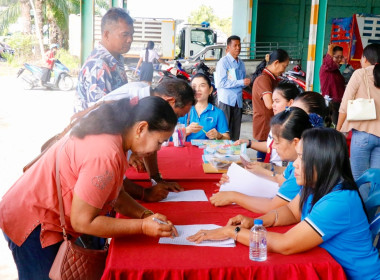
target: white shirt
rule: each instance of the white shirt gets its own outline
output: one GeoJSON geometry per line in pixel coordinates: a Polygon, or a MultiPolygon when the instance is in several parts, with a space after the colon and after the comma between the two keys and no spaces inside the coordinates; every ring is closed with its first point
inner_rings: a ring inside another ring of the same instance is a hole
{"type": "Polygon", "coordinates": [[[133,82],[124,85],[109,93],[100,99],[99,98],[98,102],[105,101],[119,100],[124,98],[128,98],[132,99],[136,97],[138,98],[138,100],[142,99],[142,98],[150,96],[150,85],[145,82],[133,82]]]}
{"type": "Polygon", "coordinates": [[[150,50],[148,50],[148,61],[145,61],[145,59],[146,49],[145,49],[141,51],[140,56],[140,57],[143,58],[144,63],[145,62],[154,62],[155,59],[159,60],[159,56],[158,54],[154,49],[150,50]]]}

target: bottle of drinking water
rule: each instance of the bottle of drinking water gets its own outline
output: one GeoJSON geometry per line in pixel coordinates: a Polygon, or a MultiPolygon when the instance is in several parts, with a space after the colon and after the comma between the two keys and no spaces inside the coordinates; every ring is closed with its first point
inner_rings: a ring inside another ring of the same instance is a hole
{"type": "Polygon", "coordinates": [[[266,236],[267,232],[264,226],[263,225],[263,221],[259,219],[254,220],[254,225],[251,229],[250,236],[250,241],[249,256],[250,260],[255,261],[265,261],[267,258],[267,245],[266,236]]]}

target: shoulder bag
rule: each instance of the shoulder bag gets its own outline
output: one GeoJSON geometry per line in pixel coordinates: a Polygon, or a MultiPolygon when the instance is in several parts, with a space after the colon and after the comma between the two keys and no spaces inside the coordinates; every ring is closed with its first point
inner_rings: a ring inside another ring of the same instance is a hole
{"type": "Polygon", "coordinates": [[[375,100],[370,98],[370,94],[369,90],[368,79],[367,75],[364,69],[363,70],[364,74],[364,78],[367,90],[368,98],[369,99],[359,98],[355,99],[356,95],[356,92],[352,100],[348,100],[347,107],[347,120],[350,121],[355,121],[372,120],[376,119],[376,110],[374,101],[375,100]]]}
{"type": "MultiPolygon", "coordinates": [[[[61,187],[59,171],[59,152],[57,153],[56,166],[56,183],[60,215],[60,222],[63,233],[64,240],[59,249],[49,273],[49,278],[53,280],[94,280],[101,279],[105,266],[108,250],[108,244],[106,244],[105,248],[101,250],[94,250],[83,248],[75,244],[75,243],[66,232],[65,225],[64,211],[61,187]]],[[[62,146],[60,150],[62,150],[62,146]]]]}

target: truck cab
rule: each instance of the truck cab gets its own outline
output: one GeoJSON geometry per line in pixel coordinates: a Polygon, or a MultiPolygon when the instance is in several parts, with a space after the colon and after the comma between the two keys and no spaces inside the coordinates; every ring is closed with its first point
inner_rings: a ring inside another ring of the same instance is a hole
{"type": "Polygon", "coordinates": [[[187,25],[183,28],[181,30],[179,34],[179,46],[180,52],[177,58],[182,58],[186,59],[196,54],[207,46],[216,44],[217,38],[216,32],[209,28],[209,23],[203,23],[200,25],[187,25]]]}

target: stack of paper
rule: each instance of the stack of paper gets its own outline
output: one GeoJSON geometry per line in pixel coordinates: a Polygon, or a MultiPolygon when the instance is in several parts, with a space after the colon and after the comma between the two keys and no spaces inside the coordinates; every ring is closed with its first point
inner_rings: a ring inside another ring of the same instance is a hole
{"type": "Polygon", "coordinates": [[[173,192],[169,192],[168,196],[164,199],[159,202],[169,202],[188,201],[208,201],[207,197],[204,191],[205,190],[188,190],[190,191],[173,192]]]}
{"type": "Polygon", "coordinates": [[[277,183],[258,176],[254,174],[234,163],[232,163],[228,170],[227,174],[229,178],[229,182],[224,184],[220,187],[220,191],[234,191],[242,193],[251,196],[270,198],[273,198],[277,193],[279,188],[277,183]]]}
{"type": "Polygon", "coordinates": [[[210,241],[204,241],[198,244],[193,242],[188,241],[187,238],[188,237],[195,234],[200,230],[208,230],[220,228],[222,227],[214,224],[197,224],[195,225],[188,225],[176,226],[179,235],[178,237],[170,238],[163,237],[159,239],[159,244],[187,245],[194,246],[198,246],[221,247],[235,247],[235,241],[230,238],[225,240],[217,241],[214,240],[210,241]]]}

